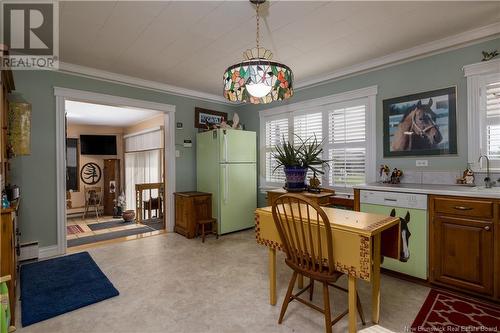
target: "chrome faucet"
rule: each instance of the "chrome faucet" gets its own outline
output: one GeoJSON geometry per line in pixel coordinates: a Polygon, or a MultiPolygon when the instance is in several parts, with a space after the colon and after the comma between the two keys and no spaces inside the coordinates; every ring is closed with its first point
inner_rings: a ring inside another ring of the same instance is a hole
{"type": "Polygon", "coordinates": [[[490,161],[487,155],[480,155],[479,160],[478,158],[478,163],[481,163],[482,158],[485,158],[486,160],[487,171],[487,175],[485,179],[484,180],[485,184],[485,188],[490,188],[496,183],[493,181],[491,181],[490,168],[490,161]]]}

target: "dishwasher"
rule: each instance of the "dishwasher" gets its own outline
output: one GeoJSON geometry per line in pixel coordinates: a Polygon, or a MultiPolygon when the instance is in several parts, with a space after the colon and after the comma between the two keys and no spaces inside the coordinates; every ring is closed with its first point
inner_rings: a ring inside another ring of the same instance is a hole
{"type": "Polygon", "coordinates": [[[382,266],[383,268],[426,280],[428,279],[428,229],[427,206],[427,195],[423,194],[418,194],[382,191],[360,190],[360,210],[363,212],[396,216],[400,218],[401,226],[401,248],[399,260],[385,257],[382,266]]]}

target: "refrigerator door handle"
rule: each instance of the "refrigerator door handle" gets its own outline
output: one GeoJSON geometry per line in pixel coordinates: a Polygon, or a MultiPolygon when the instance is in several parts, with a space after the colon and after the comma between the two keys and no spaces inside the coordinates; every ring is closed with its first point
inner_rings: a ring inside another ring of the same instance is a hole
{"type": "Polygon", "coordinates": [[[223,161],[226,162],[227,162],[228,150],[227,135],[225,131],[224,130],[223,137],[223,161]]]}
{"type": "Polygon", "coordinates": [[[224,185],[224,194],[223,196],[224,204],[227,204],[228,193],[229,189],[228,184],[228,166],[226,165],[224,165],[224,175],[223,179],[224,185]]]}

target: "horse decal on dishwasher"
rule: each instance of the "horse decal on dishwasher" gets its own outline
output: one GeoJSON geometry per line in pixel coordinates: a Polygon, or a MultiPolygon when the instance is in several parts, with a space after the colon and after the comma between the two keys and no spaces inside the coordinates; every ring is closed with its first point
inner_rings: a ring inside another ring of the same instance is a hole
{"type": "MultiPolygon", "coordinates": [[[[402,262],[406,262],[408,261],[410,257],[409,246],[409,240],[411,236],[411,233],[409,229],[408,224],[410,221],[410,214],[408,210],[404,218],[399,217],[400,221],[401,238],[401,242],[400,259],[398,259],[402,262]]],[[[396,210],[394,209],[393,208],[390,214],[391,218],[396,216],[396,210]]]]}

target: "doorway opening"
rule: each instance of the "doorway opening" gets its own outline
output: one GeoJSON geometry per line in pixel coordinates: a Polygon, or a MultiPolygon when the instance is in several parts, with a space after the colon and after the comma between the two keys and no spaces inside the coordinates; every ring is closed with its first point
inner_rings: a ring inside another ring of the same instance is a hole
{"type": "Polygon", "coordinates": [[[173,222],[172,213],[172,194],[174,187],[174,164],[171,159],[173,150],[172,129],[174,107],[166,105],[60,88],[56,88],[56,95],[58,102],[58,132],[63,134],[62,155],[58,145],[58,166],[63,168],[64,180],[58,175],[58,197],[64,197],[64,202],[58,202],[58,252],[62,255],[68,247],[72,250],[90,246],[97,243],[136,238],[158,234],[170,229],[173,222]]]}

